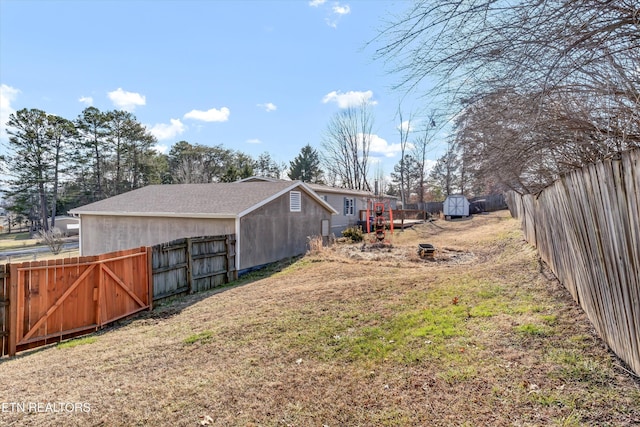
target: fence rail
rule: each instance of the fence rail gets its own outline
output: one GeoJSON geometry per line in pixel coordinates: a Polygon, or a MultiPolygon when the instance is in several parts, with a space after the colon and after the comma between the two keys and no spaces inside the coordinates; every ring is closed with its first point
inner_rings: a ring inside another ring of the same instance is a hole
{"type": "Polygon", "coordinates": [[[13,356],[17,352],[92,332],[108,324],[152,307],[152,301],[173,295],[196,292],[211,289],[237,279],[237,271],[235,267],[235,235],[225,235],[182,239],[152,247],[144,247],[95,256],[0,265],[0,357],[6,355],[13,356]]]}
{"type": "Polygon", "coordinates": [[[623,153],[618,159],[611,159],[568,174],[537,195],[519,195],[513,192],[506,194],[511,215],[520,219],[526,240],[537,247],[539,254],[584,310],[600,336],[615,353],[630,366],[635,373],[640,375],[640,149],[623,153]]]}

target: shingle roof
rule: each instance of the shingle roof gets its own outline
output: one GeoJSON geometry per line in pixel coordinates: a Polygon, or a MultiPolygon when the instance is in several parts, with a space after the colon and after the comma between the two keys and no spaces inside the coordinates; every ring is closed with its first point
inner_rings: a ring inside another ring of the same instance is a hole
{"type": "MultiPolygon", "coordinates": [[[[372,197],[374,193],[371,191],[360,190],[356,190],[319,184],[309,183],[304,183],[309,187],[316,192],[327,193],[343,194],[366,197],[372,197]]],[[[285,181],[283,180],[268,177],[256,176],[251,176],[253,177],[246,178],[238,182],[256,182],[261,181],[266,182],[270,182],[285,181]]],[[[384,193],[383,197],[388,198],[397,199],[397,197],[385,194],[384,193]]]]}
{"type": "Polygon", "coordinates": [[[69,213],[78,214],[91,214],[163,216],[236,217],[252,210],[288,191],[302,189],[323,204],[325,203],[299,181],[281,181],[279,182],[248,182],[191,184],[151,185],[103,200],[73,209],[69,213]]]}

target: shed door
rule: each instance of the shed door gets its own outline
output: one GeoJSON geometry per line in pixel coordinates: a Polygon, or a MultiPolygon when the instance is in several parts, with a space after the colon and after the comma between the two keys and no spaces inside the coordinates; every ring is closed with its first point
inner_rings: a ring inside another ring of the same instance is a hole
{"type": "Polygon", "coordinates": [[[465,208],[464,204],[465,200],[463,197],[449,197],[447,201],[448,210],[445,214],[449,215],[458,216],[465,216],[465,208]]]}

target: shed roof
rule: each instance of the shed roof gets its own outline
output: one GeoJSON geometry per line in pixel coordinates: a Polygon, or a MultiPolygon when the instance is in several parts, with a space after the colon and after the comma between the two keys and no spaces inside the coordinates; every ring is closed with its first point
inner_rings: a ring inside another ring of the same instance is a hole
{"type": "Polygon", "coordinates": [[[336,213],[334,209],[320,198],[307,186],[303,183],[298,181],[283,181],[279,182],[261,182],[189,184],[151,185],[70,210],[71,214],[88,215],[149,216],[229,218],[240,217],[269,202],[289,191],[298,189],[307,193],[326,209],[332,213],[336,213]]]}

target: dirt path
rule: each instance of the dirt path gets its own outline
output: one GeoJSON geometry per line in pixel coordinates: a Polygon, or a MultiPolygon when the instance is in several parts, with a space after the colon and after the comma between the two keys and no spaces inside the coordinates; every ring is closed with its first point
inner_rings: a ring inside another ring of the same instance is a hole
{"type": "Polygon", "coordinates": [[[0,363],[0,425],[97,425],[340,426],[455,425],[524,426],[637,425],[640,421],[640,385],[603,346],[583,314],[549,272],[540,266],[535,251],[524,243],[516,222],[502,212],[462,221],[429,223],[394,235],[391,250],[363,250],[362,244],[337,245],[265,273],[241,286],[218,292],[191,296],[163,306],[144,316],[85,339],[36,351],[0,363]],[[434,262],[417,256],[417,243],[432,243],[438,250],[434,262]]]}

